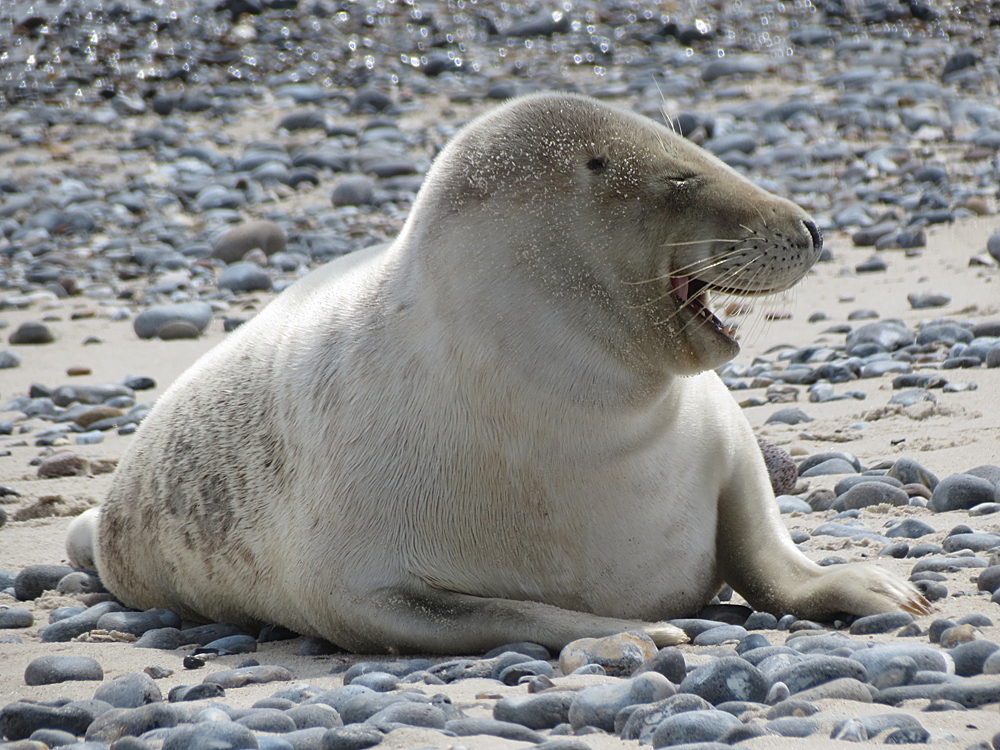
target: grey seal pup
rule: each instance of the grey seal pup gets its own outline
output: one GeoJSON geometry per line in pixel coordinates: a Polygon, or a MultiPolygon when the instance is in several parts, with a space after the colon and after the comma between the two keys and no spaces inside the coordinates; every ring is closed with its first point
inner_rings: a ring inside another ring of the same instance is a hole
{"type": "Polygon", "coordinates": [[[917,590],[871,563],[821,568],[796,549],[779,519],[761,452],[745,417],[712,369],[735,356],[739,345],[708,307],[709,292],[757,295],[783,291],[801,279],[820,254],[821,236],[809,216],[792,203],[760,189],[709,154],[656,122],[579,95],[545,94],[518,98],[472,121],[436,158],[398,238],[391,245],[339,258],[294,285],[181,376],[157,403],[121,462],[98,519],[85,517],[70,535],[78,554],[90,544],[102,581],[121,601],[138,608],[167,607],[187,618],[237,622],[248,627],[273,622],[359,652],[475,652],[521,640],[556,648],[576,639],[641,629],[661,645],[685,640],[665,619],[695,614],[727,582],[756,608],[813,619],[927,607],[917,590]]]}

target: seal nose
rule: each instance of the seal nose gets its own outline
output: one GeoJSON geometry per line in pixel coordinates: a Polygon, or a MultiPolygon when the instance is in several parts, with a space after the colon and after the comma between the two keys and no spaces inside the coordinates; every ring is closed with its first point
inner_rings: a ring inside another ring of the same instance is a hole
{"type": "Polygon", "coordinates": [[[812,239],[815,254],[818,258],[823,246],[823,240],[822,235],[816,224],[811,219],[803,220],[803,224],[810,235],[812,239]]]}

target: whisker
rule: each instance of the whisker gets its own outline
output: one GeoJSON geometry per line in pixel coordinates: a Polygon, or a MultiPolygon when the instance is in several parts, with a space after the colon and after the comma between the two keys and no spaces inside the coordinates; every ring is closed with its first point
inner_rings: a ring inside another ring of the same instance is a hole
{"type": "Polygon", "coordinates": [[[697,271],[705,271],[719,266],[731,259],[733,257],[743,252],[741,248],[734,248],[710,259],[701,259],[675,269],[672,269],[670,273],[664,274],[644,280],[634,281],[624,281],[623,283],[630,285],[638,285],[657,282],[669,277],[683,276],[693,269],[697,269],[697,271]]]}

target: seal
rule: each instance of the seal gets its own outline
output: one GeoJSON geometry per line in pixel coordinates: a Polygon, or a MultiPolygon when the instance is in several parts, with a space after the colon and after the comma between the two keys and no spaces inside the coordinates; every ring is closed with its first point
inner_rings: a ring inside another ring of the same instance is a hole
{"type": "MultiPolygon", "coordinates": [[[[738,343],[709,308],[709,292],[758,295],[786,290],[804,275],[821,252],[821,233],[803,210],[758,188],[709,154],[653,121],[581,96],[546,94],[515,99],[469,123],[436,158],[400,234],[393,244],[339,258],[294,285],[185,372],[157,402],[120,464],[97,524],[95,559],[103,583],[124,602],[138,608],[167,607],[187,618],[235,622],[250,627],[273,622],[355,651],[473,653],[514,641],[534,641],[556,649],[575,639],[641,629],[661,645],[685,640],[665,619],[694,614],[727,582],[756,608],[821,620],[842,613],[866,615],[900,608],[922,613],[927,605],[916,590],[870,563],[822,568],[799,552],[779,520],[767,471],[750,426],[713,369],[738,353],[738,343]]],[[[71,535],[78,554],[92,517],[71,535]]]]}

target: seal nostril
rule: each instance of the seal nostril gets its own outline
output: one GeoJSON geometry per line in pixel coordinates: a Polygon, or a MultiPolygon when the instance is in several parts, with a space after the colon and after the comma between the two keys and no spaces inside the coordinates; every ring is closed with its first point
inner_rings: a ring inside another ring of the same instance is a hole
{"type": "Polygon", "coordinates": [[[806,220],[802,222],[809,233],[812,239],[814,250],[817,254],[822,250],[823,244],[823,240],[822,235],[816,224],[811,220],[806,220]]]}

